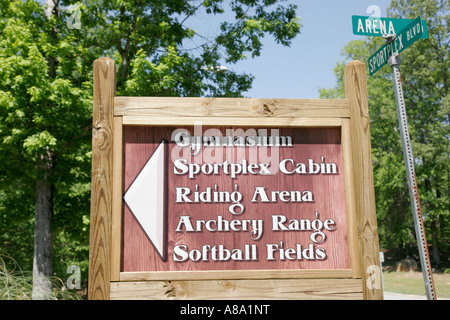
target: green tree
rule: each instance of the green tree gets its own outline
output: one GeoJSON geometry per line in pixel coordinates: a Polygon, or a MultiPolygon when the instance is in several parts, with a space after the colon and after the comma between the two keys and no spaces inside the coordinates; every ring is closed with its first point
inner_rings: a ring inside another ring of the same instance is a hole
{"type": "Polygon", "coordinates": [[[86,11],[97,12],[95,16],[87,14],[82,20],[83,24],[95,26],[92,33],[92,40],[112,54],[118,65],[118,94],[154,96],[239,96],[251,87],[252,75],[234,73],[229,66],[246,58],[259,56],[262,49],[261,39],[267,34],[272,35],[275,41],[283,45],[289,45],[292,38],[298,34],[300,28],[294,5],[281,6],[277,4],[278,0],[237,0],[229,1],[217,0],[195,1],[173,0],[149,0],[139,1],[105,0],[93,1],[86,6],[86,11]],[[214,37],[194,28],[196,16],[213,16],[204,19],[211,22],[216,29],[214,37]],[[226,69],[220,68],[226,64],[226,69]]]}
{"type": "Polygon", "coordinates": [[[412,122],[411,134],[414,135],[414,150],[417,166],[417,177],[420,181],[421,193],[421,202],[427,228],[430,234],[433,247],[432,255],[435,263],[440,265],[439,250],[440,243],[444,244],[449,235],[450,185],[450,172],[449,168],[450,158],[449,137],[450,107],[449,103],[450,67],[449,57],[450,5],[448,0],[436,0],[410,1],[398,0],[391,3],[390,11],[395,18],[411,18],[421,15],[427,22],[430,35],[429,39],[415,43],[413,50],[405,51],[402,56],[405,62],[402,66],[405,98],[408,108],[408,121],[412,122]]]}
{"type": "Polygon", "coordinates": [[[1,170],[0,181],[0,247],[12,254],[17,255],[16,260],[33,267],[34,299],[47,298],[52,283],[47,279],[55,273],[64,278],[67,266],[77,264],[87,273],[90,178],[92,102],[92,62],[103,55],[113,58],[118,66],[117,91],[119,95],[174,96],[221,96],[238,97],[251,87],[253,76],[232,71],[231,66],[248,57],[257,57],[263,49],[261,39],[269,33],[278,44],[287,46],[300,30],[295,6],[279,4],[280,0],[201,0],[197,1],[175,0],[85,0],[81,2],[53,0],[41,1],[0,0],[0,151],[1,170]],[[200,16],[209,16],[218,21],[214,36],[210,36],[194,29],[192,20],[200,16]]]}
{"type": "MultiPolygon", "coordinates": [[[[436,266],[440,263],[440,250],[444,249],[449,238],[449,210],[450,206],[449,161],[449,97],[448,93],[449,65],[448,59],[449,49],[449,2],[433,0],[393,0],[388,10],[389,17],[412,19],[420,16],[427,21],[429,38],[418,41],[401,54],[401,72],[409,127],[412,143],[422,208],[428,240],[433,246],[433,261],[436,266]]],[[[383,247],[415,247],[415,237],[401,143],[398,127],[398,121],[390,71],[387,66],[368,78],[368,89],[377,211],[381,241],[383,247]]],[[[369,38],[350,42],[342,51],[346,59],[356,59],[367,62],[368,57],[385,42],[380,38],[369,38]]],[[[343,97],[343,81],[342,76],[345,60],[336,65],[337,87],[321,90],[321,97],[343,97]]]]}
{"type": "MultiPolygon", "coordinates": [[[[13,241],[1,247],[8,249],[19,248],[27,257],[29,252],[33,252],[33,297],[37,299],[46,298],[51,289],[50,278],[53,274],[53,232],[60,241],[67,220],[80,220],[83,214],[88,216],[88,212],[79,212],[80,208],[75,207],[68,217],[61,214],[78,199],[89,195],[88,191],[77,186],[89,182],[89,150],[87,146],[90,118],[89,111],[91,103],[89,73],[81,64],[85,61],[76,58],[85,54],[87,49],[80,46],[75,36],[65,28],[57,8],[46,14],[38,2],[31,1],[1,1],[0,72],[0,123],[2,173],[1,186],[3,220],[1,225],[4,241],[13,241]],[[63,184],[72,189],[72,194],[62,188],[63,184]],[[34,219],[30,219],[30,214],[34,211],[34,219]],[[4,239],[11,234],[13,239],[4,239]],[[26,222],[25,230],[21,222],[26,222]],[[27,233],[17,234],[19,230],[27,233]],[[61,201],[54,201],[55,197],[61,201]]],[[[87,240],[86,234],[79,235],[72,233],[75,239],[87,240]]],[[[70,227],[81,227],[79,223],[70,227]]]]}

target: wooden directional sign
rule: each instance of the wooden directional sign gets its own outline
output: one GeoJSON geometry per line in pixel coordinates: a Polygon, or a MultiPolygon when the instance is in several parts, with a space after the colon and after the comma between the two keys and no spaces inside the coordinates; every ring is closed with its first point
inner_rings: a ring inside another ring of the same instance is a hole
{"type": "Polygon", "coordinates": [[[423,30],[420,16],[414,20],[405,28],[398,33],[393,40],[389,42],[384,45],[373,54],[369,59],[369,72],[371,76],[380,69],[385,65],[386,65],[390,57],[395,53],[399,54],[415,42],[421,38],[423,34],[423,30]]]}
{"type": "Polygon", "coordinates": [[[102,58],[94,62],[93,144],[89,288],[90,299],[382,299],[382,289],[371,155],[365,65],[356,61],[349,63],[345,71],[346,100],[133,97],[115,97],[115,66],[113,60],[102,58]]]}
{"type": "MultiPolygon", "coordinates": [[[[353,34],[357,35],[372,36],[376,36],[381,37],[386,34],[393,35],[398,33],[402,30],[406,28],[409,24],[413,22],[413,19],[401,19],[378,17],[356,16],[352,16],[353,34]]],[[[425,20],[422,20],[422,38],[424,39],[428,38],[427,25],[425,20]]]]}
{"type": "Polygon", "coordinates": [[[125,197],[123,238],[122,271],[130,274],[134,272],[216,270],[290,270],[294,269],[341,270],[350,268],[344,180],[340,128],[298,128],[228,127],[180,126],[152,127],[134,125],[123,129],[124,151],[124,179],[125,197]]]}

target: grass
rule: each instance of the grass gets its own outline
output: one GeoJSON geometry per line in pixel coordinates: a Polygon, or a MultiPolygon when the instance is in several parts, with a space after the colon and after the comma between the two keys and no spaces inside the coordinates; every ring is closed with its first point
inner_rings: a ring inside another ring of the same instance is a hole
{"type": "MultiPolygon", "coordinates": [[[[389,292],[406,294],[415,295],[426,296],[423,275],[421,272],[389,272],[383,271],[383,277],[384,291],[389,292]]],[[[436,295],[438,299],[450,299],[450,274],[438,273],[433,273],[433,279],[436,295]]]]}
{"type": "MultiPolygon", "coordinates": [[[[23,272],[12,258],[0,254],[0,300],[32,300],[32,277],[31,273],[23,272]]],[[[67,289],[64,285],[63,281],[57,278],[52,279],[53,285],[53,290],[50,299],[55,300],[80,300],[81,296],[67,289]]]]}

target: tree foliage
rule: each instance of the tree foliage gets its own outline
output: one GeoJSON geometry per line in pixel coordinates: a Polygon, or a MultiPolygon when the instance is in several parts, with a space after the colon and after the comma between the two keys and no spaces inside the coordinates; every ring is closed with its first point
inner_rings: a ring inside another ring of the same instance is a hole
{"type": "Polygon", "coordinates": [[[294,6],[278,4],[278,0],[235,0],[231,1],[215,0],[199,1],[169,0],[146,0],[132,1],[114,0],[92,1],[88,0],[82,6],[81,23],[92,28],[88,38],[95,44],[103,48],[114,57],[118,65],[118,94],[177,96],[239,96],[251,87],[252,75],[234,73],[228,66],[243,60],[248,56],[258,57],[263,47],[261,40],[266,34],[271,35],[278,44],[289,45],[291,40],[298,34],[300,27],[294,6]],[[215,32],[213,36],[195,27],[199,17],[211,22],[215,32]],[[227,65],[226,72],[219,66],[227,65]]]}
{"type": "MultiPolygon", "coordinates": [[[[388,10],[388,16],[396,18],[413,19],[420,15],[427,22],[429,38],[419,40],[401,54],[401,71],[408,123],[411,138],[422,209],[424,217],[428,241],[433,247],[433,262],[439,264],[439,249],[446,249],[449,238],[449,210],[450,206],[449,161],[449,76],[449,2],[434,0],[393,0],[388,10]]],[[[416,243],[401,143],[390,69],[386,66],[372,76],[368,77],[368,89],[377,212],[381,242],[384,247],[414,247],[416,243]]],[[[342,51],[346,59],[356,59],[366,62],[371,54],[384,43],[383,39],[374,37],[350,42],[342,51]]],[[[335,71],[338,83],[335,88],[321,90],[321,97],[343,97],[343,71],[346,61],[337,64],[335,71]]]]}
{"type": "MultiPolygon", "coordinates": [[[[52,176],[48,178],[56,200],[48,205],[55,211],[52,218],[56,252],[55,259],[62,259],[58,253],[60,249],[68,248],[63,234],[68,232],[75,241],[84,243],[79,247],[84,255],[87,251],[87,232],[79,232],[86,228],[86,219],[89,215],[87,204],[79,205],[88,199],[89,191],[86,187],[90,178],[89,169],[90,149],[87,144],[89,138],[91,98],[89,72],[81,65],[86,62],[80,57],[84,55],[86,50],[57,18],[49,20],[45,17],[42,6],[33,1],[1,1],[0,38],[0,135],[1,143],[0,150],[1,172],[0,190],[1,199],[0,246],[29,270],[33,259],[34,213],[36,200],[37,182],[42,174],[38,162],[45,149],[53,154],[52,176]],[[53,61],[49,57],[56,57],[53,61]]],[[[65,257],[65,264],[81,260],[81,256],[74,253],[65,257]]],[[[61,273],[64,266],[57,264],[56,272],[61,273]]]]}

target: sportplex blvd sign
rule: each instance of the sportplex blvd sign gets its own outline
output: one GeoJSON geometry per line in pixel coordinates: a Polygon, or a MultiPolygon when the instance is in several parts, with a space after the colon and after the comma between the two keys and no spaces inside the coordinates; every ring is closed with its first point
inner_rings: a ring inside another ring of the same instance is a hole
{"type": "Polygon", "coordinates": [[[422,38],[423,34],[423,27],[422,21],[420,17],[418,17],[397,34],[395,36],[391,42],[388,42],[375,52],[369,59],[369,71],[370,75],[372,75],[385,65],[386,65],[389,59],[394,53],[398,54],[402,52],[411,45],[418,40],[422,38]]]}
{"type": "Polygon", "coordinates": [[[358,62],[350,63],[346,70],[346,93],[348,98],[344,100],[235,99],[115,97],[115,67],[111,59],[101,58],[94,65],[94,110],[89,299],[218,299],[303,298],[382,299],[382,294],[370,149],[370,133],[362,115],[367,114],[367,96],[365,92],[365,66],[358,62]]]}

